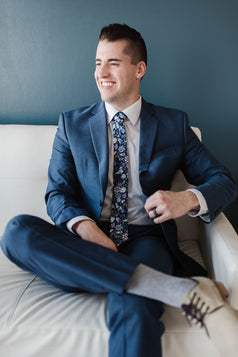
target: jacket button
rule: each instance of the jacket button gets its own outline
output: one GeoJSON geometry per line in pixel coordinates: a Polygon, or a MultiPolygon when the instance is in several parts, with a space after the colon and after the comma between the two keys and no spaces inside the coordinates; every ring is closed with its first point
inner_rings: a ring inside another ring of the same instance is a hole
{"type": "Polygon", "coordinates": [[[103,206],[103,202],[104,201],[100,200],[100,206],[103,206]]]}

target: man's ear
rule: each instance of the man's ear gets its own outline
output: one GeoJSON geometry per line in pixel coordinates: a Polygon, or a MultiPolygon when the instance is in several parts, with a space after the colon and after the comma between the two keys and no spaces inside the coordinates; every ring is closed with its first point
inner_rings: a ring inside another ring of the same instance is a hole
{"type": "Polygon", "coordinates": [[[145,74],[146,70],[146,65],[144,61],[142,61],[138,63],[137,68],[137,77],[138,79],[142,79],[145,74]]]}

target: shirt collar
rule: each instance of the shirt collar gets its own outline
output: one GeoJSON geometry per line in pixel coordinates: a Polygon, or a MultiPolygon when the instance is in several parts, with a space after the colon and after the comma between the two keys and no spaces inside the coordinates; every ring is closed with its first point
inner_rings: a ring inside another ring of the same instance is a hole
{"type": "MultiPolygon", "coordinates": [[[[132,124],[134,126],[137,122],[140,116],[141,109],[142,103],[142,99],[140,95],[140,98],[134,103],[123,111],[123,112],[128,118],[132,124]]],[[[106,102],[105,103],[105,107],[107,115],[107,119],[108,125],[116,113],[119,111],[110,104],[106,102]]]]}

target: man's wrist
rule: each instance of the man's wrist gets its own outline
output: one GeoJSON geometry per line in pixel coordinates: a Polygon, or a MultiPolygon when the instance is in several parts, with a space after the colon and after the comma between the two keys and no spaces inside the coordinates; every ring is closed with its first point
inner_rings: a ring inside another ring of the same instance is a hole
{"type": "Polygon", "coordinates": [[[205,199],[202,193],[198,190],[194,188],[186,190],[192,192],[196,197],[199,203],[198,209],[192,209],[188,214],[193,217],[201,216],[206,215],[208,215],[208,207],[205,199]]]}
{"type": "Polygon", "coordinates": [[[188,210],[188,214],[192,213],[190,212],[198,213],[200,209],[200,206],[199,201],[196,195],[192,192],[188,190],[186,190],[187,195],[188,197],[187,196],[187,201],[189,209],[188,210]]]}
{"type": "Polygon", "coordinates": [[[66,223],[67,230],[68,229],[71,233],[75,233],[75,230],[74,232],[73,227],[75,224],[84,220],[89,220],[93,222],[94,222],[90,217],[83,215],[79,216],[73,218],[66,223]]]}
{"type": "Polygon", "coordinates": [[[92,224],[95,225],[97,224],[92,220],[90,219],[85,218],[87,219],[83,219],[75,223],[72,228],[73,232],[83,238],[84,238],[85,234],[87,234],[87,232],[92,224]]]}

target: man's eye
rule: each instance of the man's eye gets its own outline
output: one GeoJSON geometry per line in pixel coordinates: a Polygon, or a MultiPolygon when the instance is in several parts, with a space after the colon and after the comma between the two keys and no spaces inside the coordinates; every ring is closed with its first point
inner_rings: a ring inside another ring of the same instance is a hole
{"type": "Polygon", "coordinates": [[[111,62],[111,66],[117,66],[119,64],[116,62],[111,62]]]}

